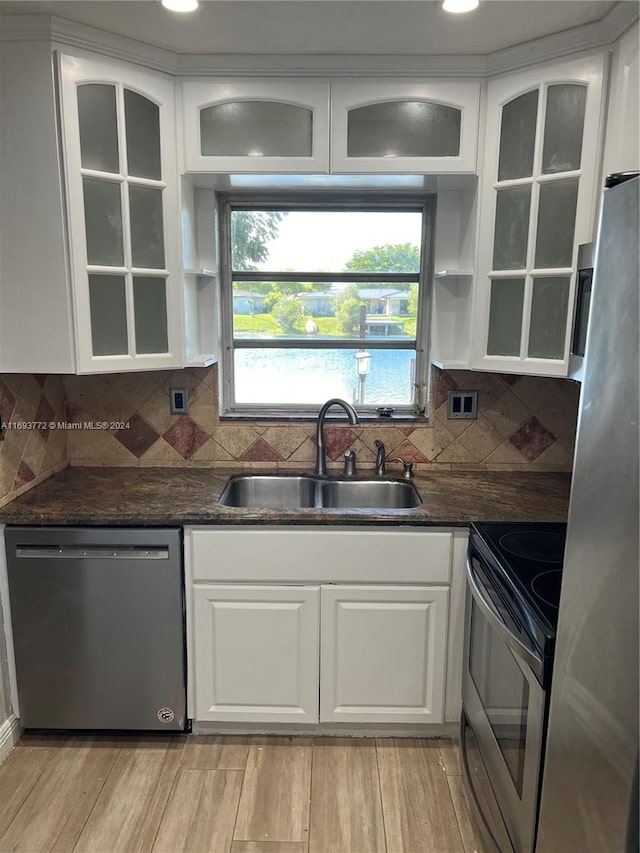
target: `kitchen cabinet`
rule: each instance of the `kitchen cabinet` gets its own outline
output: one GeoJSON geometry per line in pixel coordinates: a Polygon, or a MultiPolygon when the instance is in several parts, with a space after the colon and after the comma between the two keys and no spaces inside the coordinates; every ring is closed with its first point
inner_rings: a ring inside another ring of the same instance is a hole
{"type": "Polygon", "coordinates": [[[476,82],[408,80],[390,83],[386,80],[337,81],[321,80],[313,81],[253,80],[244,78],[240,80],[183,80],[182,85],[185,167],[186,172],[329,173],[475,173],[479,109],[480,84],[476,82]]]}
{"type": "Polygon", "coordinates": [[[181,83],[183,112],[184,154],[184,171],[189,172],[325,173],[329,171],[329,83],[325,81],[254,80],[244,79],[186,80],[181,83]]]}
{"type": "Polygon", "coordinates": [[[159,369],[182,366],[181,301],[177,176],[175,145],[174,83],[169,77],[119,63],[63,54],[59,56],[64,164],[69,213],[72,285],[79,372],[109,372],[127,369],[159,369]]]}
{"type": "Polygon", "coordinates": [[[419,80],[401,80],[395,81],[369,79],[360,81],[334,82],[331,87],[331,171],[335,173],[357,173],[364,172],[433,174],[452,173],[475,173],[479,114],[480,84],[473,81],[419,80]]]}
{"type": "Polygon", "coordinates": [[[604,54],[558,63],[550,63],[488,81],[486,130],[472,338],[471,367],[490,371],[567,376],[578,244],[592,240],[599,189],[597,178],[602,126],[602,89],[604,54]]]}
{"type": "Polygon", "coordinates": [[[185,530],[185,561],[187,592],[187,633],[190,707],[195,723],[355,723],[438,724],[459,718],[459,677],[454,648],[460,657],[464,588],[462,563],[467,532],[410,528],[266,527],[198,527],[185,530]]]}
{"type": "Polygon", "coordinates": [[[198,720],[264,722],[315,723],[318,718],[318,629],[320,594],[318,586],[278,586],[197,585],[192,589],[197,642],[195,650],[196,716],[198,720]]]}
{"type": "Polygon", "coordinates": [[[443,722],[448,596],[448,587],[352,586],[322,586],[320,717],[321,722],[438,723],[443,722]]]}
{"type": "Polygon", "coordinates": [[[614,172],[640,170],[640,39],[639,26],[637,22],[614,44],[609,87],[609,98],[602,179],[614,172]]]}
{"type": "Polygon", "coordinates": [[[3,43],[0,53],[0,95],[2,106],[2,123],[0,127],[0,181],[2,188],[0,212],[0,369],[4,372],[33,372],[72,373],[76,371],[75,349],[68,265],[65,205],[59,156],[58,127],[54,95],[55,85],[51,48],[47,42],[3,43]]]}
{"type": "Polygon", "coordinates": [[[184,288],[181,271],[178,178],[175,150],[174,78],[115,60],[103,60],[85,53],[53,53],[47,42],[11,42],[3,46],[0,75],[2,89],[3,119],[0,167],[3,189],[0,255],[3,309],[0,313],[0,366],[7,372],[90,373],[179,367],[185,365],[184,288]]]}

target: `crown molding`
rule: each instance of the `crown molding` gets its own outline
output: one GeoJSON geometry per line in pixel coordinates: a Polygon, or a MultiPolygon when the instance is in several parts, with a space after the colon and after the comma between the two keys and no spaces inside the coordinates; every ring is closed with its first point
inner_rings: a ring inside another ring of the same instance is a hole
{"type": "Polygon", "coordinates": [[[621,0],[601,22],[603,29],[603,35],[608,43],[616,41],[620,37],[632,26],[640,19],[640,2],[637,0],[621,0]]]}
{"type": "Polygon", "coordinates": [[[570,55],[609,46],[639,19],[640,4],[634,0],[622,0],[601,20],[563,31],[494,52],[487,56],[487,72],[489,76],[505,73],[538,63],[564,58],[570,55]]]}
{"type": "Polygon", "coordinates": [[[138,64],[177,76],[292,76],[307,77],[320,76],[343,77],[412,76],[481,78],[506,73],[539,63],[609,46],[639,19],[640,4],[635,0],[622,0],[601,20],[487,54],[443,55],[387,55],[239,54],[181,54],[86,25],[49,15],[0,15],[0,41],[50,41],[57,46],[85,50],[138,64]]]}
{"type": "Polygon", "coordinates": [[[486,57],[478,55],[358,55],[351,56],[326,54],[293,55],[193,54],[180,54],[178,58],[178,73],[182,76],[220,75],[245,76],[298,76],[365,77],[377,76],[486,77],[486,57]]]}
{"type": "Polygon", "coordinates": [[[0,15],[0,41],[49,41],[58,46],[70,47],[85,50],[134,63],[175,75],[178,65],[176,53],[153,45],[108,32],[104,30],[54,16],[42,15],[0,15]]]}

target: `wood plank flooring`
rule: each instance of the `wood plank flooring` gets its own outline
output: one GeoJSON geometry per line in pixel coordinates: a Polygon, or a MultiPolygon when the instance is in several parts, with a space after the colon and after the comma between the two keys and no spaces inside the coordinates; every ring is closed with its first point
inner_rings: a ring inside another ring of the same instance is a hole
{"type": "Polygon", "coordinates": [[[402,739],[96,735],[46,735],[26,734],[0,767],[0,853],[209,853],[489,853],[478,828],[463,786],[457,743],[448,739],[402,739]]]}

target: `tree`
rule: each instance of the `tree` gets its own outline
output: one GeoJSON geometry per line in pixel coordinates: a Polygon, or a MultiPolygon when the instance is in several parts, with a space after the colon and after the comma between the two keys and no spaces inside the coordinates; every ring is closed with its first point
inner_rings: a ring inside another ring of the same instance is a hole
{"type": "Polygon", "coordinates": [[[305,315],[302,303],[293,295],[280,295],[274,301],[273,307],[271,312],[273,317],[283,331],[289,334],[294,333],[303,320],[305,315]]]}
{"type": "Polygon", "coordinates": [[[355,252],[345,266],[346,271],[363,272],[419,272],[420,266],[420,248],[410,243],[404,244],[388,244],[375,246],[367,250],[359,250],[355,252]]]}
{"type": "Polygon", "coordinates": [[[360,330],[360,320],[361,306],[366,305],[359,297],[359,288],[357,284],[351,284],[342,290],[332,301],[335,312],[335,320],[336,330],[339,334],[350,337],[355,337],[359,336],[360,330]]]}
{"type": "Polygon", "coordinates": [[[256,270],[255,264],[265,261],[269,255],[267,244],[277,237],[280,223],[286,215],[286,211],[275,211],[237,210],[232,212],[231,221],[232,262],[235,270],[256,270]]]}

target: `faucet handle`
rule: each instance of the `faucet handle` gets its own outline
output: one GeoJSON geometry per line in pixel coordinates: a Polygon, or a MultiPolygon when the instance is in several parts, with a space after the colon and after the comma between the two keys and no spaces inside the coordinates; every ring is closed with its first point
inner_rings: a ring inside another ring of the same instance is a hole
{"type": "Polygon", "coordinates": [[[344,469],[343,473],[344,477],[355,476],[356,472],[356,455],[355,451],[351,450],[347,450],[344,454],[344,469]]]}
{"type": "Polygon", "coordinates": [[[414,474],[413,467],[414,469],[414,463],[405,461],[398,457],[394,457],[386,461],[393,462],[398,462],[403,465],[403,469],[402,478],[407,479],[413,478],[414,474]]]}

